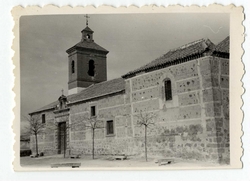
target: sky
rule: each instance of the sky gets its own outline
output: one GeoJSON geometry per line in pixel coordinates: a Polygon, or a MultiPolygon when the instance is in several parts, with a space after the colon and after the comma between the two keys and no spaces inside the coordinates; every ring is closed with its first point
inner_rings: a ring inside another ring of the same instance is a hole
{"type": "MultiPolygon", "coordinates": [[[[97,15],[91,14],[89,20],[89,26],[94,32],[93,38],[95,42],[109,51],[107,58],[107,73],[108,80],[120,77],[128,72],[148,63],[168,52],[170,50],[191,42],[204,38],[208,38],[215,44],[217,44],[229,35],[230,24],[229,23],[230,18],[229,14],[221,13],[217,14],[169,13],[161,14],[101,14],[97,15]]],[[[31,16],[22,16],[20,19],[20,61],[21,83],[21,123],[25,122],[24,117],[29,113],[46,105],[58,99],[63,88],[65,96],[67,95],[68,87],[68,57],[66,50],[81,41],[81,30],[86,27],[86,19],[84,14],[81,15],[53,15],[31,16]]]]}

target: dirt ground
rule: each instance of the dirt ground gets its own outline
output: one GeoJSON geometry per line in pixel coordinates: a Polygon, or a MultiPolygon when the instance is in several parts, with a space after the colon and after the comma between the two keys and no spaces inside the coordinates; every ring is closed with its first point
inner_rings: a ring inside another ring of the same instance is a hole
{"type": "Polygon", "coordinates": [[[215,163],[209,162],[205,162],[193,160],[174,159],[174,162],[167,164],[167,163],[160,166],[156,162],[157,158],[148,158],[148,160],[146,163],[145,158],[138,158],[128,157],[128,159],[124,160],[115,160],[109,159],[111,158],[107,156],[105,157],[97,157],[93,160],[90,156],[85,156],[77,159],[67,158],[63,158],[63,155],[55,155],[53,156],[47,156],[36,158],[25,157],[21,157],[20,162],[22,167],[30,167],[35,168],[33,167],[42,168],[50,168],[51,164],[60,163],[81,163],[81,168],[93,168],[104,167],[111,168],[109,167],[119,168],[124,167],[131,168],[135,167],[139,168],[142,167],[163,168],[167,168],[167,167],[171,168],[178,167],[182,168],[187,167],[185,168],[194,167],[200,168],[213,167],[220,167],[221,165],[215,163]]]}

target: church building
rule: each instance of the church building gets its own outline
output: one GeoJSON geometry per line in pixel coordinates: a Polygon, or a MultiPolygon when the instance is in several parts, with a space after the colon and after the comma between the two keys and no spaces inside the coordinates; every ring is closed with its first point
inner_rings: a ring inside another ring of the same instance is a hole
{"type": "MultiPolygon", "coordinates": [[[[62,154],[66,150],[67,155],[71,154],[92,155],[92,139],[93,135],[91,124],[96,123],[94,142],[96,155],[105,155],[124,154],[137,157],[144,156],[144,143],[145,131],[143,126],[137,126],[141,115],[153,115],[152,124],[147,129],[147,151],[149,157],[169,157],[210,161],[221,163],[230,163],[229,120],[229,37],[226,37],[223,41],[216,45],[208,39],[201,39],[171,50],[162,56],[143,66],[129,72],[121,77],[107,81],[107,56],[109,51],[94,42],[94,32],[87,26],[81,31],[82,35],[81,41],[67,50],[68,58],[68,96],[62,95],[52,103],[30,113],[31,117],[39,119],[44,125],[44,131],[38,135],[38,150],[46,155],[62,154]]],[[[35,137],[31,136],[31,151],[36,154],[35,137]]]]}

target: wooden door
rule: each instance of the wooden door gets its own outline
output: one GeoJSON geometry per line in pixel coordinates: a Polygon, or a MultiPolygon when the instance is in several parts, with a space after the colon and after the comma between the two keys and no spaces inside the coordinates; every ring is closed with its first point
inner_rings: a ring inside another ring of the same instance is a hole
{"type": "Polygon", "coordinates": [[[58,152],[59,154],[63,154],[65,149],[66,152],[66,134],[67,130],[66,126],[66,122],[61,122],[63,123],[59,123],[58,126],[58,152]]]}

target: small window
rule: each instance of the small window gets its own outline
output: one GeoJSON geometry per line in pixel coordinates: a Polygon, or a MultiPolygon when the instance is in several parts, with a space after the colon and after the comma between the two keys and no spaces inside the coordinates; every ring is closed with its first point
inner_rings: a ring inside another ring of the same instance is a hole
{"type": "Polygon", "coordinates": [[[75,73],[75,64],[74,59],[71,63],[71,72],[74,73],[75,73]]]}
{"type": "Polygon", "coordinates": [[[113,120],[109,120],[111,121],[107,121],[107,135],[115,134],[114,133],[114,131],[113,120]]]}
{"type": "Polygon", "coordinates": [[[90,39],[90,35],[88,33],[86,36],[87,39],[90,39]]]}
{"type": "Polygon", "coordinates": [[[169,80],[165,80],[164,84],[165,88],[165,99],[166,101],[171,100],[172,100],[172,93],[171,80],[167,79],[169,80]]]}
{"type": "Polygon", "coordinates": [[[89,60],[89,68],[88,72],[89,76],[93,76],[92,77],[95,75],[95,65],[94,60],[89,60]]]}
{"type": "Polygon", "coordinates": [[[95,106],[91,106],[91,117],[96,116],[96,107],[95,106]]]}
{"type": "Polygon", "coordinates": [[[46,123],[45,114],[42,114],[42,123],[45,124],[46,123]]]}

